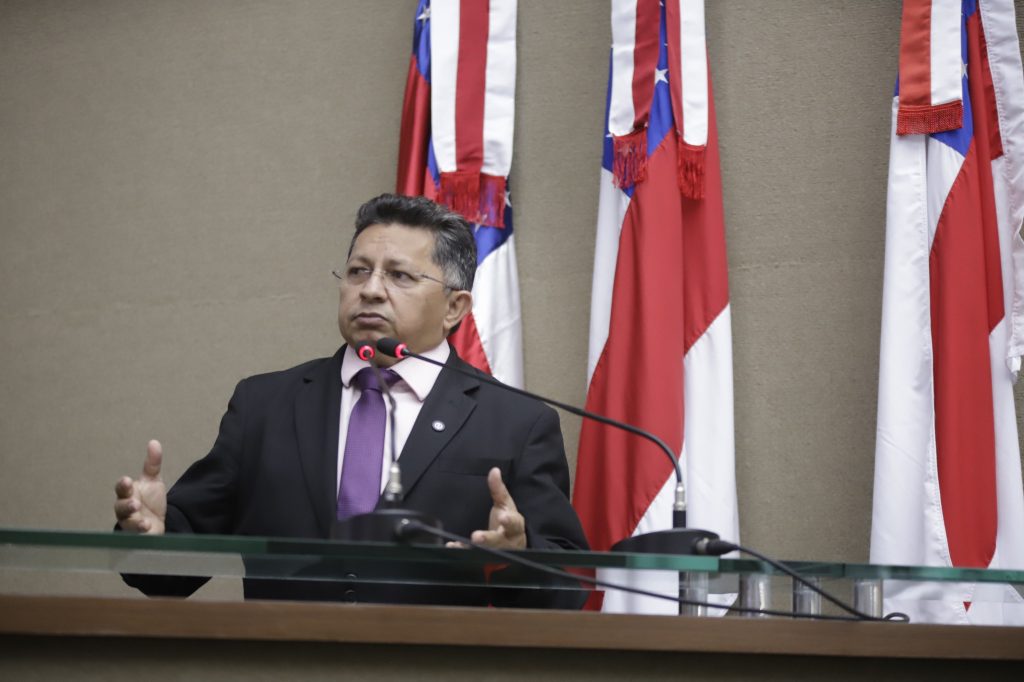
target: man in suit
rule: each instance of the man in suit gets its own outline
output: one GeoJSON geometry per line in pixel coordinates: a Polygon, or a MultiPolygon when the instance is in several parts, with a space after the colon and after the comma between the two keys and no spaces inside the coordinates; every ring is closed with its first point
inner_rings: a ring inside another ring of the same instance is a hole
{"type": "MultiPolygon", "coordinates": [[[[393,434],[384,415],[388,409],[373,372],[354,349],[385,337],[400,339],[413,351],[452,366],[470,370],[445,340],[470,311],[476,260],[475,239],[466,220],[427,199],[382,194],[360,207],[345,269],[335,273],[340,282],[338,324],[345,344],[333,357],[314,360],[288,370],[250,377],[238,383],[210,454],[193,464],[168,493],[160,475],[162,448],[156,440],[149,443],[141,477],[118,480],[114,508],[120,530],[153,534],[167,532],[327,538],[333,523],[379,506],[387,475],[385,445],[394,437],[405,486],[404,506],[440,519],[445,529],[485,546],[506,549],[586,549],[581,527],[568,499],[569,477],[557,415],[546,406],[479,381],[411,358],[401,361],[377,354],[396,404],[393,434]]],[[[315,581],[245,580],[246,597],[577,607],[583,598],[560,590],[492,589],[479,568],[449,567],[450,579],[470,586],[438,587],[325,583],[315,581]]],[[[125,578],[148,593],[188,595],[205,580],[132,576],[125,578]]],[[[426,568],[343,560],[343,575],[395,579],[426,568]]],[[[517,580],[509,570],[505,584],[517,580]]]]}

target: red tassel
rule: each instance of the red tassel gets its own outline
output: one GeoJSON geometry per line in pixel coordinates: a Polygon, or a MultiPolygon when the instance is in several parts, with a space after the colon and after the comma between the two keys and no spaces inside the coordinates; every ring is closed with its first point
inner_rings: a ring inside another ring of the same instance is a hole
{"type": "Polygon", "coordinates": [[[642,129],[623,136],[613,136],[613,173],[615,185],[620,188],[632,186],[645,180],[647,169],[647,140],[646,129],[642,129]]]}
{"type": "Polygon", "coordinates": [[[914,105],[900,104],[897,115],[897,135],[918,134],[928,134],[958,129],[963,126],[963,104],[959,101],[938,105],[914,105]]]}
{"type": "Polygon", "coordinates": [[[679,188],[683,196],[693,199],[704,199],[705,179],[705,165],[706,145],[697,146],[686,144],[681,137],[677,137],[677,176],[679,188]]]}
{"type": "Polygon", "coordinates": [[[504,220],[506,181],[504,177],[485,174],[480,174],[479,204],[479,215],[476,221],[483,225],[500,228],[505,228],[504,220]]]}
{"type": "Polygon", "coordinates": [[[476,222],[477,214],[479,210],[480,182],[480,173],[472,171],[455,171],[440,174],[439,192],[437,198],[438,203],[444,204],[454,211],[460,214],[472,222],[476,222]]]}

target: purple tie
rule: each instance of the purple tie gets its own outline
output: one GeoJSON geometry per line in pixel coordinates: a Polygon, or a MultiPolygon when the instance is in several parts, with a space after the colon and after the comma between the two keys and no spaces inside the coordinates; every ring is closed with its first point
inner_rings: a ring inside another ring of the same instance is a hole
{"type": "MultiPolygon", "coordinates": [[[[379,383],[373,370],[367,367],[358,372],[352,380],[361,388],[361,394],[350,415],[344,454],[343,467],[337,502],[337,516],[339,520],[371,511],[375,508],[380,492],[386,421],[386,410],[379,383]]],[[[385,369],[380,372],[390,387],[400,378],[394,371],[385,369]]]]}

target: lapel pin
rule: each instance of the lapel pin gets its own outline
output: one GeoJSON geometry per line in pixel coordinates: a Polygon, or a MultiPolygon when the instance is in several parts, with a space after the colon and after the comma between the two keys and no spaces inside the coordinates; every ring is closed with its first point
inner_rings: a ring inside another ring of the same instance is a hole
{"type": "Polygon", "coordinates": [[[431,425],[433,430],[437,432],[441,432],[445,430],[446,426],[445,423],[439,420],[434,420],[431,425]]]}

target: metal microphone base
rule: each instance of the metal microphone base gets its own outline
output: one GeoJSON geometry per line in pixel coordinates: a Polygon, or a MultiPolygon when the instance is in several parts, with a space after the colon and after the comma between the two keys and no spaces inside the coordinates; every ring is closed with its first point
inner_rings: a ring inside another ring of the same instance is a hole
{"type": "Polygon", "coordinates": [[[405,526],[412,521],[441,530],[443,525],[439,520],[421,512],[408,509],[381,509],[334,522],[331,529],[330,538],[334,540],[357,542],[410,543],[440,546],[445,541],[435,535],[413,529],[406,529],[405,526]]]}
{"type": "Polygon", "coordinates": [[[679,528],[666,529],[630,537],[620,541],[611,547],[611,551],[622,552],[662,554],[693,555],[701,554],[696,545],[702,540],[719,540],[719,534],[699,529],[679,528]]]}
{"type": "MultiPolygon", "coordinates": [[[[679,527],[643,534],[625,539],[612,546],[612,551],[640,553],[687,555],[701,555],[700,544],[719,539],[719,535],[709,531],[679,527]]],[[[707,615],[708,574],[700,572],[695,573],[679,572],[679,615],[702,616],[707,615]]]]}

